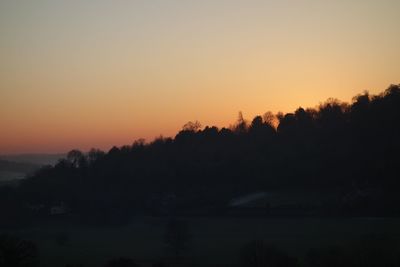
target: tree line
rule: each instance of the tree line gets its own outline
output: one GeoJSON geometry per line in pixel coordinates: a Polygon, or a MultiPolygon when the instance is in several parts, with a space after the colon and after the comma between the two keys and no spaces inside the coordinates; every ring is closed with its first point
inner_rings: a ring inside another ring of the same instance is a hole
{"type": "Polygon", "coordinates": [[[392,85],[379,95],[370,95],[367,91],[354,97],[352,103],[345,103],[332,98],[315,108],[299,108],[291,113],[265,113],[247,122],[239,112],[238,121],[226,129],[213,126],[202,127],[198,121],[187,123],[173,138],[159,137],[147,143],[143,140],[137,140],[131,145],[115,147],[106,152],[94,148],[87,153],[76,150],[70,151],[66,157],[53,166],[45,166],[22,181],[18,187],[0,187],[0,210],[9,214],[8,218],[19,218],[28,207],[49,207],[62,203],[77,217],[98,222],[117,223],[126,221],[135,214],[154,214],[159,215],[200,210],[220,213],[232,197],[254,192],[294,192],[306,195],[317,192],[321,196],[314,201],[321,203],[318,213],[383,216],[400,214],[399,203],[400,121],[400,85],[392,85]]]}

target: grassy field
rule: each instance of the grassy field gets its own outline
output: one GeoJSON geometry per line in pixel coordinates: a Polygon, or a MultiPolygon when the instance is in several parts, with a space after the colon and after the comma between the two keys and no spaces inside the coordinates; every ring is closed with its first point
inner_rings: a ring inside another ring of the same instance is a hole
{"type": "MultiPolygon", "coordinates": [[[[348,246],[366,236],[371,235],[394,238],[400,240],[400,219],[382,218],[322,218],[222,218],[192,218],[182,218],[187,222],[192,238],[190,249],[186,254],[187,257],[198,263],[208,264],[213,263],[237,263],[240,249],[244,244],[253,240],[263,240],[280,248],[293,255],[301,257],[311,248],[336,245],[341,246],[348,246]]],[[[39,227],[20,230],[17,234],[22,237],[36,242],[40,251],[42,266],[49,267],[63,267],[68,263],[81,263],[85,266],[102,266],[106,260],[115,257],[129,257],[143,261],[152,260],[167,257],[169,253],[164,242],[164,236],[167,218],[140,217],[135,219],[131,224],[123,227],[91,227],[53,223],[39,227]]]]}

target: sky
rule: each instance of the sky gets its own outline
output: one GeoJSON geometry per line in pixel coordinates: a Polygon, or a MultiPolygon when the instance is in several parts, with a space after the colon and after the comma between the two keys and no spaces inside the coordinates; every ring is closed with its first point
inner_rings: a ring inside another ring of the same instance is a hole
{"type": "Polygon", "coordinates": [[[106,150],[115,145],[131,144],[135,139],[144,138],[149,141],[158,136],[174,136],[187,121],[199,120],[202,125],[230,126],[235,121],[240,110],[248,120],[267,111],[291,112],[300,107],[314,107],[331,97],[349,102],[356,95],[366,90],[374,94],[381,92],[391,84],[400,84],[400,15],[400,0],[340,0],[334,1],[290,0],[213,0],[191,1],[182,0],[136,1],[118,0],[112,1],[0,0],[0,154],[64,152],[74,148],[85,150],[94,147],[106,150]]]}

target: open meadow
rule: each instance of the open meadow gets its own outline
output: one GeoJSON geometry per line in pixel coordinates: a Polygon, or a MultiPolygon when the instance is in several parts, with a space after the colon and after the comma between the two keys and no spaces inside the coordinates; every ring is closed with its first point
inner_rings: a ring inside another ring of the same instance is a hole
{"type": "MultiPolygon", "coordinates": [[[[240,251],[245,244],[255,240],[262,240],[279,248],[288,253],[301,259],[312,248],[335,246],[342,247],[352,246],[365,238],[394,239],[400,242],[400,219],[388,218],[235,218],[217,217],[213,218],[195,217],[181,218],[186,221],[190,236],[190,245],[184,255],[189,261],[206,266],[217,264],[238,264],[240,251]]],[[[142,266],[160,259],[170,258],[171,254],[165,243],[165,231],[168,218],[138,217],[128,225],[119,227],[99,227],[70,225],[60,222],[54,222],[37,227],[33,227],[16,232],[20,237],[34,241],[39,247],[41,266],[48,267],[63,267],[67,264],[82,264],[89,267],[100,266],[109,259],[117,257],[127,257],[135,259],[142,266]]]]}

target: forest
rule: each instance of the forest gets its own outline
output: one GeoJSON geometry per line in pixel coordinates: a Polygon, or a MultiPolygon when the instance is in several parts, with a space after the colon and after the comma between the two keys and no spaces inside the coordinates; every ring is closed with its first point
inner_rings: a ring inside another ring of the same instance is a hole
{"type": "MultiPolygon", "coordinates": [[[[292,113],[273,113],[267,112],[248,121],[239,113],[238,119],[231,127],[223,128],[211,126],[202,127],[198,121],[189,122],[172,138],[159,137],[149,142],[137,139],[133,144],[120,147],[114,147],[107,152],[96,149],[85,152],[74,150],[56,164],[43,167],[24,179],[16,186],[4,186],[0,188],[0,210],[3,218],[0,223],[3,227],[18,227],[51,217],[53,209],[57,207],[66,220],[77,220],[91,224],[123,224],[129,222],[134,215],[168,216],[175,215],[228,215],[234,212],[228,203],[236,197],[257,192],[264,192],[297,196],[290,204],[272,206],[266,202],[255,214],[269,216],[400,216],[399,174],[400,150],[400,85],[392,85],[379,95],[371,95],[367,92],[355,96],[350,104],[334,99],[329,99],[315,108],[299,108],[292,113]]],[[[252,213],[243,208],[233,214],[241,216],[252,213]]]]}

